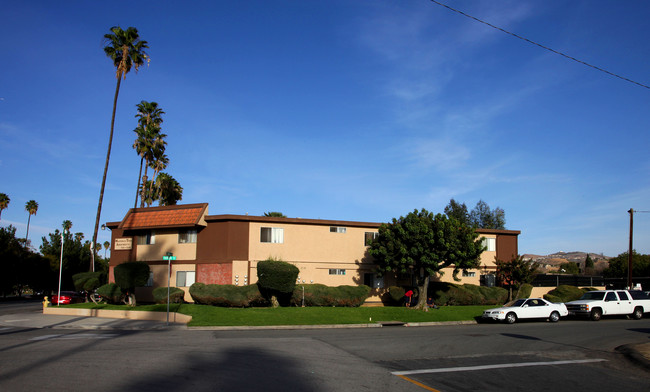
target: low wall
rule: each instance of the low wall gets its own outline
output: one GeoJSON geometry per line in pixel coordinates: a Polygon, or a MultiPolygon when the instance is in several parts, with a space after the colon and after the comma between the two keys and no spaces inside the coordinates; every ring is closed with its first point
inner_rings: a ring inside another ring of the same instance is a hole
{"type": "MultiPolygon", "coordinates": [[[[43,314],[62,315],[89,317],[114,318],[121,319],[143,320],[158,321],[165,322],[167,319],[167,312],[161,312],[139,311],[117,310],[93,309],[71,308],[47,307],[43,309],[43,314]]],[[[169,322],[186,324],[191,321],[192,317],[190,316],[175,312],[169,312],[169,322]]]]}
{"type": "MultiPolygon", "coordinates": [[[[543,298],[544,295],[557,288],[555,287],[533,287],[530,297],[531,298],[543,298]]],[[[599,286],[595,287],[593,287],[599,290],[603,290],[606,288],[603,286],[601,287],[599,286]]]]}

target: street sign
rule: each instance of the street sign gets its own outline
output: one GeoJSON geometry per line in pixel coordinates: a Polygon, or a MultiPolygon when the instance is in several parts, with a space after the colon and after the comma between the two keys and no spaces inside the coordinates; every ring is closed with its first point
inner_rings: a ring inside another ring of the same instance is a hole
{"type": "Polygon", "coordinates": [[[171,260],[173,260],[171,261],[176,260],[176,256],[163,256],[163,260],[167,261],[171,260]]]}

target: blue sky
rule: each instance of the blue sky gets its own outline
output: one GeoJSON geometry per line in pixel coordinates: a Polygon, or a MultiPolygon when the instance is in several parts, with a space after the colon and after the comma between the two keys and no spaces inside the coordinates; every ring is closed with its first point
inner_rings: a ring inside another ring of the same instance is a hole
{"type": "MultiPolygon", "coordinates": [[[[40,204],[38,212],[31,220],[29,237],[36,247],[67,218],[73,222],[72,231],[92,235],[107,144],[116,79],[113,64],[104,54],[102,38],[111,26],[135,27],[149,44],[150,66],[128,74],[120,89],[113,144],[101,222],[120,221],[134,202],[139,160],[133,148],[136,106],[141,100],[157,101],[165,112],[163,130],[168,136],[169,172],[184,188],[182,203],[209,202],[209,214],[258,214],[278,210],[292,217],[384,222],[419,208],[441,213],[452,197],[471,208],[481,199],[506,211],[506,228],[520,231],[519,253],[545,254],[577,250],[616,255],[628,249],[629,209],[650,210],[650,160],[648,135],[650,90],[602,73],[505,34],[428,1],[334,0],[228,2],[122,1],[7,2],[0,17],[0,44],[3,54],[0,76],[0,191],[12,198],[8,209],[2,211],[0,226],[14,225],[24,237],[28,215],[23,206],[32,198],[40,204]]],[[[445,0],[450,6],[556,50],[647,85],[650,54],[650,3],[643,1],[493,1],[445,0]]],[[[635,214],[635,249],[650,254],[650,214],[635,214]]],[[[99,242],[110,240],[110,231],[99,231],[99,242]]]]}

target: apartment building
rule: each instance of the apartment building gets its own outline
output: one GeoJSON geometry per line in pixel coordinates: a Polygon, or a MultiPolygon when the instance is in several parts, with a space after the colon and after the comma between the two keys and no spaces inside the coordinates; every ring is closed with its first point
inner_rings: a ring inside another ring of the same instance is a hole
{"type": "MultiPolygon", "coordinates": [[[[372,259],[367,255],[368,243],[376,236],[381,223],[239,215],[208,215],[208,203],[130,209],[122,221],[106,223],[112,232],[109,281],[113,281],[113,270],[116,265],[129,261],[144,261],[150,265],[152,272],[148,287],[138,288],[136,294],[144,300],[150,299],[153,288],[167,285],[169,272],[170,285],[184,289],[187,293],[192,283],[245,285],[257,282],[257,262],[272,258],[295,264],[300,270],[298,279],[300,283],[318,283],[331,286],[366,284],[373,288],[369,302],[379,302],[379,296],[391,285],[410,285],[417,271],[397,276],[377,277],[372,259]],[[166,261],[162,257],[171,253],[176,260],[166,261]]],[[[480,284],[480,277],[495,270],[495,257],[506,260],[517,254],[517,239],[520,232],[509,230],[479,230],[478,232],[484,239],[487,249],[481,256],[481,268],[460,274],[461,283],[480,284]]],[[[451,267],[439,280],[453,281],[451,267]]],[[[191,301],[191,297],[186,293],[186,300],[191,301]]]]}

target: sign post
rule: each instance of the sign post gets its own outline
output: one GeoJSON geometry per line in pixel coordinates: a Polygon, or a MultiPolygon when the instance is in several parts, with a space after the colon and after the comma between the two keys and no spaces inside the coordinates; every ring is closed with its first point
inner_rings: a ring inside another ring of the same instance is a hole
{"type": "Polygon", "coordinates": [[[176,259],[172,252],[167,252],[165,257],[164,255],[162,259],[168,261],[168,285],[167,306],[167,315],[166,322],[167,326],[169,325],[169,321],[170,301],[170,288],[171,266],[171,261],[176,259]]]}

